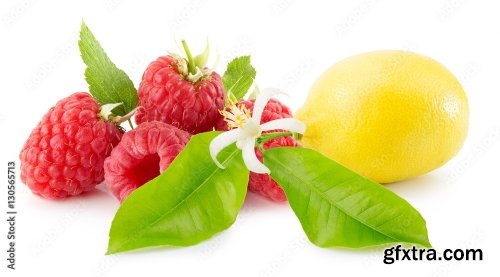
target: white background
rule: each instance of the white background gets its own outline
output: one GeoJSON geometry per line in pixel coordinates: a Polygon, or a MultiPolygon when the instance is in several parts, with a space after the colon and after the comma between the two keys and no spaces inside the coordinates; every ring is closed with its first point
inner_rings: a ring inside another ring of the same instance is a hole
{"type": "Polygon", "coordinates": [[[155,2],[123,0],[88,1],[51,1],[20,0],[0,2],[0,69],[1,91],[0,110],[2,186],[1,192],[0,261],[2,272],[18,276],[117,276],[142,274],[146,276],[208,275],[219,276],[365,276],[499,276],[499,198],[500,110],[499,105],[500,23],[499,10],[492,1],[450,0],[423,1],[371,0],[313,2],[309,1],[277,0],[256,2],[218,1],[162,1],[155,2]],[[116,64],[127,71],[137,86],[148,63],[169,50],[176,50],[174,39],[187,38],[193,52],[201,51],[207,36],[219,49],[223,59],[218,71],[223,72],[227,60],[242,54],[251,54],[261,87],[275,86],[286,90],[293,98],[283,100],[295,110],[300,107],[313,81],[331,64],[350,55],[377,49],[408,49],[433,57],[449,68],[461,81],[469,97],[471,114],[469,135],[463,149],[454,159],[440,169],[421,177],[388,186],[416,207],[426,219],[431,242],[439,252],[447,248],[483,248],[484,261],[442,262],[398,262],[392,265],[382,264],[382,249],[349,250],[345,249],[321,249],[309,243],[287,203],[275,204],[252,194],[248,198],[234,227],[210,240],[190,248],[158,248],[105,257],[109,226],[119,203],[102,188],[89,195],[57,202],[37,198],[19,181],[17,189],[17,268],[15,272],[6,269],[6,161],[17,161],[22,144],[41,117],[57,100],[74,92],[88,90],[83,75],[84,67],[77,48],[78,31],[83,18],[116,64]]]}

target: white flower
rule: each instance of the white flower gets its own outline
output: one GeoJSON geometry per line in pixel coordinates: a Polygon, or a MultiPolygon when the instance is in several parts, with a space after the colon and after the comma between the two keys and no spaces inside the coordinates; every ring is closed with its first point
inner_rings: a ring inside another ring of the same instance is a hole
{"type": "Polygon", "coordinates": [[[244,162],[249,170],[256,173],[262,173],[269,174],[270,170],[262,163],[258,159],[254,150],[257,139],[261,136],[263,131],[280,130],[285,130],[296,133],[303,134],[305,131],[305,124],[298,120],[293,118],[285,118],[273,120],[260,125],[261,118],[266,105],[273,95],[283,93],[277,89],[265,89],[255,100],[252,116],[249,111],[244,105],[238,106],[234,105],[227,111],[222,112],[231,130],[223,133],[214,138],[210,144],[209,148],[211,156],[219,168],[224,168],[222,164],[217,160],[217,154],[225,148],[235,142],[238,148],[242,150],[242,154],[244,162]]]}

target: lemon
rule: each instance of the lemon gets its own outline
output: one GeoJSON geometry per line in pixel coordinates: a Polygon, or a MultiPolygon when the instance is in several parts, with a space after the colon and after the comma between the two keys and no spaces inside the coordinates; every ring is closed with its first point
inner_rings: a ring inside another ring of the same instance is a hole
{"type": "Polygon", "coordinates": [[[467,135],[469,110],[467,98],[463,89],[458,81],[443,65],[428,57],[408,51],[376,51],[350,57],[335,64],[322,74],[312,87],[304,105],[297,113],[296,117],[305,123],[307,128],[302,141],[304,146],[314,149],[346,166],[364,176],[381,183],[390,183],[414,177],[430,171],[444,164],[456,154],[462,146],[467,135]]]}

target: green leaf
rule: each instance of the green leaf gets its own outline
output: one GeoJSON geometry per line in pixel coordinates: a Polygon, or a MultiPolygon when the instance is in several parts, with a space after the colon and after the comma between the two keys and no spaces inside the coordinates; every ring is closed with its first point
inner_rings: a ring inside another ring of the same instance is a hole
{"type": "Polygon", "coordinates": [[[215,234],[228,228],[233,224],[245,198],[249,173],[244,164],[241,156],[241,152],[234,144],[222,151],[219,155],[219,159],[225,167],[224,171],[217,167],[209,153],[209,145],[211,141],[219,132],[209,132],[193,136],[188,144],[168,168],[159,176],[134,191],[121,205],[114,218],[110,231],[108,254],[146,247],[163,245],[184,246],[194,245],[209,238],[215,234]]]}
{"type": "Polygon", "coordinates": [[[243,98],[251,86],[256,76],[256,72],[254,68],[250,62],[250,56],[242,56],[237,58],[236,58],[229,63],[225,72],[222,78],[223,85],[225,90],[229,97],[234,96],[238,100],[243,98]]]}
{"type": "Polygon", "coordinates": [[[268,149],[264,153],[264,161],[271,171],[272,178],[282,186],[293,210],[299,219],[303,228],[311,242],[322,247],[342,246],[354,248],[399,242],[417,244],[430,248],[425,221],[419,213],[409,203],[381,185],[367,179],[357,174],[345,167],[313,150],[302,148],[285,148],[268,149]]]}
{"type": "Polygon", "coordinates": [[[97,40],[84,22],[82,21],[80,34],[79,47],[82,59],[87,66],[85,73],[85,77],[89,87],[89,91],[98,102],[102,105],[116,103],[123,103],[123,105],[116,107],[113,111],[114,114],[124,116],[136,107],[138,99],[136,90],[132,82],[125,72],[117,67],[109,58],[97,40]]]}

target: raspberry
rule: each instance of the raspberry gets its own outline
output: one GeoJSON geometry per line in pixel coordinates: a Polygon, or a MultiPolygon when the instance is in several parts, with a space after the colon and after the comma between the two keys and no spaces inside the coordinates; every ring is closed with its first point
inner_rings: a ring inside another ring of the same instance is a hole
{"type": "Polygon", "coordinates": [[[221,117],[218,111],[223,108],[224,102],[224,94],[223,87],[220,76],[215,72],[208,73],[194,82],[188,80],[186,70],[186,61],[182,58],[170,56],[162,56],[150,64],[144,73],[138,91],[139,101],[135,119],[138,124],[148,121],[152,121],[157,120],[174,126],[193,134],[212,130],[216,121],[221,117]]]}
{"type": "Polygon", "coordinates": [[[190,134],[173,126],[157,121],[142,123],[135,129],[125,134],[120,142],[113,150],[111,154],[104,162],[105,179],[109,189],[121,202],[134,190],[157,176],[167,168],[178,154],[184,147],[190,139],[190,134]]]}
{"type": "MultiPolygon", "coordinates": [[[[250,171],[248,190],[258,193],[275,201],[286,201],[286,197],[281,187],[267,174],[258,174],[250,171]]],[[[288,118],[292,117],[292,113],[289,108],[276,99],[270,99],[264,109],[261,120],[261,124],[274,120],[282,118],[288,118]]],[[[298,142],[290,137],[280,137],[269,141],[264,144],[264,149],[268,149],[276,147],[291,146],[299,146],[298,142]]],[[[249,101],[247,100],[240,100],[237,105],[243,104],[248,110],[253,111],[254,104],[254,100],[249,101]]],[[[227,131],[228,129],[226,122],[222,119],[216,123],[216,130],[227,131]]],[[[260,161],[262,161],[262,154],[259,149],[255,148],[256,154],[260,161]]]]}
{"type": "Polygon", "coordinates": [[[112,123],[101,120],[99,114],[100,106],[89,93],[77,92],[57,102],[47,113],[33,130],[24,145],[20,153],[21,167],[21,180],[36,194],[49,199],[65,198],[93,190],[97,184],[101,183],[104,177],[103,164],[104,160],[109,154],[114,146],[120,141],[123,131],[112,123]]]}

